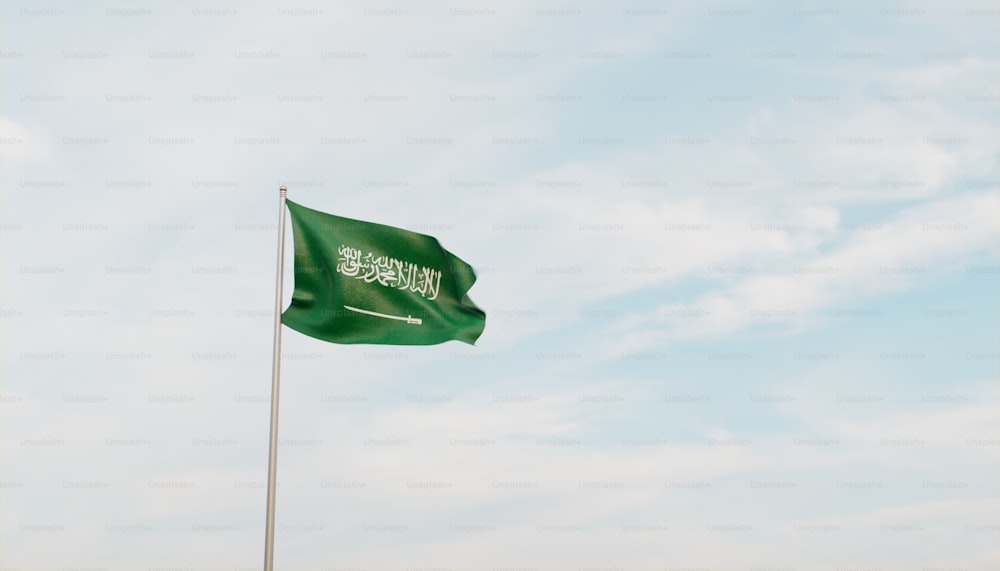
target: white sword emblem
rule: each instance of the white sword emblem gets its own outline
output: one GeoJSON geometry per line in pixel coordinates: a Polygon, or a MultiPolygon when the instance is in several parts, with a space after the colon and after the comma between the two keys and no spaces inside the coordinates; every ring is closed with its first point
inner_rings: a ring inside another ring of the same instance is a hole
{"type": "Polygon", "coordinates": [[[344,308],[353,311],[374,316],[391,319],[403,321],[409,324],[415,324],[419,325],[423,323],[420,318],[413,318],[409,315],[405,317],[389,315],[344,305],[344,308]]]}

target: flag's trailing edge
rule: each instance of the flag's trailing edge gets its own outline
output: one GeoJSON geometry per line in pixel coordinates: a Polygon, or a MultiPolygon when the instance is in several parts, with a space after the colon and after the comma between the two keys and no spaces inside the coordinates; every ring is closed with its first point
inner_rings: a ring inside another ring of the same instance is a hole
{"type": "Polygon", "coordinates": [[[291,303],[282,315],[282,323],[306,335],[333,343],[355,344],[428,345],[454,340],[474,344],[485,327],[485,313],[470,300],[467,293],[477,279],[472,267],[442,247],[436,238],[394,227],[340,217],[307,208],[287,200],[293,229],[295,286],[291,303]]]}

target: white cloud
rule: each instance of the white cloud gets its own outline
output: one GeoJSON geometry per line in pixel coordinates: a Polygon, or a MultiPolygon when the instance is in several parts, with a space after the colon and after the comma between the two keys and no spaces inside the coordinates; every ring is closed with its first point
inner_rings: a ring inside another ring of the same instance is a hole
{"type": "MultiPolygon", "coordinates": [[[[783,264],[709,293],[701,295],[688,303],[670,303],[659,306],[653,314],[659,317],[647,321],[659,326],[628,334],[622,341],[635,351],[637,338],[645,339],[644,344],[654,346],[671,339],[723,334],[764,322],[795,324],[812,320],[823,310],[852,304],[871,297],[901,290],[927,279],[933,279],[942,274],[964,271],[971,256],[993,243],[997,234],[997,221],[992,214],[998,207],[997,198],[992,192],[962,194],[906,209],[893,219],[867,225],[871,230],[860,231],[826,251],[782,259],[783,264]],[[679,321],[670,317],[683,311],[700,312],[700,317],[679,321]]],[[[625,322],[634,331],[634,319],[625,322]]]]}

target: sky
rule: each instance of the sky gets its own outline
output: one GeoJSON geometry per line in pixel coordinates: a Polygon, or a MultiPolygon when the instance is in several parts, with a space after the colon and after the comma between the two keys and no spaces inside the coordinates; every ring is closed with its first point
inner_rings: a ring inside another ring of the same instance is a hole
{"type": "MultiPolygon", "coordinates": [[[[998,350],[999,8],[989,2],[422,2],[59,2],[4,1],[0,11],[0,562],[2,570],[246,570],[262,568],[279,186],[304,207],[431,234],[478,272],[470,296],[488,317],[476,346],[454,342],[425,347],[328,344],[285,328],[282,343],[275,569],[451,571],[982,570],[1000,566],[1000,354],[998,350]]],[[[293,290],[290,234],[286,244],[284,305],[293,290]]]]}

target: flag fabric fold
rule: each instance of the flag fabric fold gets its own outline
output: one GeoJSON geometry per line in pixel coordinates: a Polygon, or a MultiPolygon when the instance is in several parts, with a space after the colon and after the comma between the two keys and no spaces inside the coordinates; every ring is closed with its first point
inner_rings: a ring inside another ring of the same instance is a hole
{"type": "Polygon", "coordinates": [[[304,207],[286,199],[293,230],[295,284],[291,304],[282,314],[282,323],[306,335],[333,343],[356,344],[429,345],[454,340],[474,344],[485,328],[485,313],[472,302],[467,293],[477,279],[470,265],[442,247],[436,238],[390,226],[340,217],[304,207]]]}

